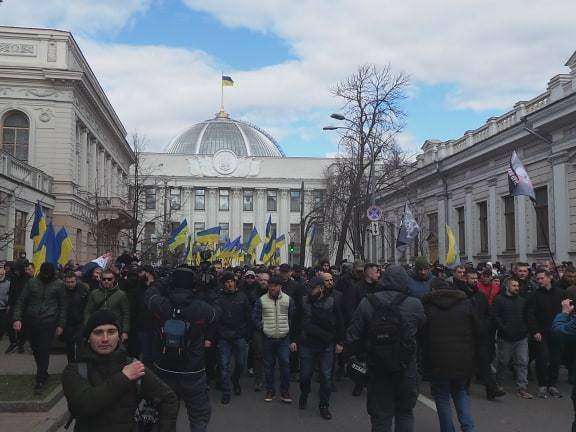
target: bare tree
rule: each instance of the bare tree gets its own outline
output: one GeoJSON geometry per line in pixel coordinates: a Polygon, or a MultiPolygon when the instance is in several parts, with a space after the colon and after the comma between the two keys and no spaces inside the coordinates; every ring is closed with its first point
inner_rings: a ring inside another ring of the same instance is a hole
{"type": "Polygon", "coordinates": [[[355,255],[364,258],[364,244],[368,222],[365,216],[368,206],[374,202],[376,194],[391,188],[407,164],[405,158],[395,142],[396,135],[403,130],[405,114],[400,105],[401,101],[405,99],[405,91],[410,79],[405,74],[392,72],[390,65],[380,68],[373,65],[362,65],[356,72],[333,88],[332,93],[343,102],[341,115],[332,117],[342,121],[342,126],[337,127],[340,133],[340,155],[326,171],[327,195],[324,206],[324,220],[331,220],[332,233],[336,239],[336,264],[341,263],[346,246],[354,251],[355,255]]]}

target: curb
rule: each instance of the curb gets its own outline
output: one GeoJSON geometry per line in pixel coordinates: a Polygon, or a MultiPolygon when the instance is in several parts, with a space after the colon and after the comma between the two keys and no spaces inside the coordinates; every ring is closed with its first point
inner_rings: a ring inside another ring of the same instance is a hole
{"type": "Polygon", "coordinates": [[[8,401],[0,402],[0,413],[5,413],[12,412],[10,413],[27,412],[45,412],[49,411],[62,399],[63,395],[62,385],[58,385],[44,400],[38,401],[32,401],[28,400],[22,401],[8,401]]]}
{"type": "Polygon", "coordinates": [[[61,399],[53,408],[47,415],[45,419],[39,424],[30,430],[30,432],[55,432],[63,426],[66,422],[68,418],[69,414],[67,403],[65,398],[61,398],[61,399]]]}

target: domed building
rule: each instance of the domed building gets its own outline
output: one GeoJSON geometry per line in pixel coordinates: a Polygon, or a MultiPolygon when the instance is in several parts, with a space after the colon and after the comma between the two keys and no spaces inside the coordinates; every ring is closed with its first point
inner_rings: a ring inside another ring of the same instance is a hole
{"type": "MultiPolygon", "coordinates": [[[[144,233],[145,243],[153,244],[152,240],[161,238],[171,227],[165,228],[164,220],[176,226],[185,218],[193,235],[202,230],[220,226],[220,242],[241,236],[243,242],[247,239],[254,225],[263,240],[268,217],[272,222],[272,229],[278,236],[285,235],[286,243],[280,252],[281,262],[298,263],[300,259],[301,190],[304,184],[304,215],[321,202],[324,191],[324,172],[331,162],[329,158],[288,157],[275,139],[267,132],[255,125],[231,118],[229,114],[221,110],[214,118],[191,125],[180,133],[168,144],[164,153],[143,153],[142,166],[152,174],[147,179],[149,186],[147,190],[144,233]],[[288,254],[288,245],[294,241],[295,254],[288,254]]],[[[313,259],[308,249],[306,263],[311,266],[313,259]]],[[[256,249],[259,256],[262,244],[256,249]]]]}

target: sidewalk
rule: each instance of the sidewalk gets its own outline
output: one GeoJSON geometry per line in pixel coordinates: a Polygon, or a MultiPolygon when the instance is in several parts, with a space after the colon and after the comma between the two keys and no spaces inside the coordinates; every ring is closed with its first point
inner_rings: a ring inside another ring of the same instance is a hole
{"type": "MultiPolygon", "coordinates": [[[[46,432],[56,430],[63,418],[67,417],[67,407],[64,397],[48,412],[0,413],[0,430],[14,432],[46,432]]],[[[4,352],[8,346],[8,339],[6,336],[0,343],[0,375],[23,374],[35,374],[35,366],[33,357],[29,350],[29,346],[26,344],[27,350],[25,354],[14,353],[6,355],[4,352]]],[[[65,354],[53,354],[50,359],[49,375],[60,374],[63,370],[67,363],[65,354]]]]}

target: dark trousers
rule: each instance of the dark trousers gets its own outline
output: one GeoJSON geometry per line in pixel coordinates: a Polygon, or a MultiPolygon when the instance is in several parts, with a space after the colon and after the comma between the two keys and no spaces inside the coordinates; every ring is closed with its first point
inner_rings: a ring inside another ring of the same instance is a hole
{"type": "Polygon", "coordinates": [[[141,352],[141,360],[147,367],[151,367],[154,359],[154,346],[155,330],[143,330],[137,332],[137,336],[141,352]]]}
{"type": "Polygon", "coordinates": [[[481,344],[478,348],[477,357],[477,362],[478,374],[487,391],[491,391],[495,390],[497,386],[495,378],[491,367],[494,349],[490,345],[487,340],[486,343],[481,344]]]}
{"type": "Polygon", "coordinates": [[[230,377],[230,362],[232,357],[234,357],[234,369],[231,378],[233,384],[237,385],[240,377],[245,367],[248,347],[247,341],[243,338],[238,338],[240,339],[228,340],[220,339],[217,346],[218,352],[220,375],[222,390],[224,394],[231,394],[230,377]]]}
{"type": "Polygon", "coordinates": [[[375,377],[371,377],[367,385],[367,410],[371,420],[372,432],[389,432],[393,431],[392,424],[393,419],[395,424],[394,432],[414,432],[414,417],[413,410],[416,404],[418,395],[418,385],[417,370],[415,362],[408,370],[403,373],[391,374],[381,374],[375,377]]]}
{"type": "Polygon", "coordinates": [[[264,374],[263,373],[264,368],[263,365],[263,344],[264,336],[261,330],[254,330],[252,333],[252,337],[250,345],[250,350],[252,362],[252,366],[254,369],[254,376],[256,385],[262,383],[264,374]]]}
{"type": "Polygon", "coordinates": [[[264,360],[266,387],[267,391],[275,393],[274,373],[276,361],[278,359],[281,380],[280,387],[281,394],[289,391],[290,380],[289,355],[289,339],[287,335],[286,337],[279,339],[275,339],[264,337],[264,360]]]}
{"type": "Polygon", "coordinates": [[[209,423],[211,415],[211,407],[209,399],[206,380],[206,376],[204,372],[195,374],[169,373],[169,372],[158,371],[158,375],[164,380],[184,403],[186,407],[191,432],[205,432],[209,423]]]}
{"type": "Polygon", "coordinates": [[[539,387],[543,387],[556,386],[558,378],[562,352],[560,339],[545,333],[541,342],[535,343],[536,365],[536,369],[538,384],[539,387]]]}
{"type": "Polygon", "coordinates": [[[571,397],[573,405],[574,413],[574,418],[571,431],[576,432],[576,381],[574,381],[575,378],[576,380],[576,371],[573,364],[572,373],[573,382],[574,382],[572,389],[571,397]]]}
{"type": "Polygon", "coordinates": [[[35,361],[37,369],[36,382],[45,382],[48,377],[48,372],[50,352],[54,340],[56,327],[56,323],[51,323],[49,324],[28,324],[28,337],[35,361]]]}
{"type": "MultiPolygon", "coordinates": [[[[0,309],[0,339],[6,334],[10,334],[10,320],[6,309],[0,309]]],[[[10,337],[10,341],[12,342],[12,340],[10,337]]]]}
{"type": "Polygon", "coordinates": [[[319,364],[320,380],[319,405],[323,407],[328,407],[330,398],[332,381],[332,375],[334,359],[334,346],[332,345],[325,349],[311,348],[301,345],[299,346],[300,364],[300,389],[302,394],[308,396],[311,389],[311,381],[316,362],[320,363],[319,364]]]}

